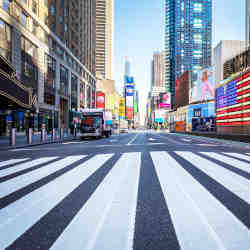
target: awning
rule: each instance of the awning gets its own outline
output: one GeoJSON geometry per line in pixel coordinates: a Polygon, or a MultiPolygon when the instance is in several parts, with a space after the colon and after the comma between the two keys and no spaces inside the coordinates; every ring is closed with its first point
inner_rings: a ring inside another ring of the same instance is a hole
{"type": "Polygon", "coordinates": [[[33,102],[37,99],[32,97],[32,90],[24,86],[20,81],[16,79],[16,71],[14,67],[4,58],[0,55],[0,99],[2,95],[5,99],[7,98],[12,104],[13,102],[22,108],[31,109],[33,109],[32,108],[33,102]]]}

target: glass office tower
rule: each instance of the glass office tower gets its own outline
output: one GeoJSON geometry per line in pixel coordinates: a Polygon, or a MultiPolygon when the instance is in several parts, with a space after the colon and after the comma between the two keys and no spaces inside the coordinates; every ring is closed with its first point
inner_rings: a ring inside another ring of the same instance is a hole
{"type": "Polygon", "coordinates": [[[211,54],[212,32],[212,0],[165,0],[165,83],[166,89],[172,93],[174,97],[174,86],[175,80],[183,73],[188,70],[191,71],[192,82],[194,85],[197,75],[197,71],[211,65],[211,54]]]}

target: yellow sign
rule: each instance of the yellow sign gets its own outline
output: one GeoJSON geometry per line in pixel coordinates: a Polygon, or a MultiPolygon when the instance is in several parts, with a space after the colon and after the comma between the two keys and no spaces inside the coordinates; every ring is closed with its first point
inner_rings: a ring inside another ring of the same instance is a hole
{"type": "Polygon", "coordinates": [[[120,100],[120,117],[124,117],[125,119],[125,98],[122,97],[120,100]]]}

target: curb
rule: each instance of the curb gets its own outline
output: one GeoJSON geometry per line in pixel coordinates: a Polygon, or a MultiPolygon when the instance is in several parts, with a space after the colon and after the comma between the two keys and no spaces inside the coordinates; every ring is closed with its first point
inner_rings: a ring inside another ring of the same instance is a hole
{"type": "Polygon", "coordinates": [[[26,148],[32,147],[45,145],[52,144],[67,142],[72,141],[78,140],[81,138],[79,137],[75,138],[67,139],[64,140],[54,141],[49,141],[41,143],[32,144],[28,145],[30,144],[19,146],[8,146],[5,148],[0,148],[0,152],[5,151],[17,149],[26,148]]]}

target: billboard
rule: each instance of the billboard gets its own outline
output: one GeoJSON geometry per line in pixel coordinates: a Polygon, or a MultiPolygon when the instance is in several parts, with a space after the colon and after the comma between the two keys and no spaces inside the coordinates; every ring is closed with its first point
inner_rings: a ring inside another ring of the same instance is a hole
{"type": "Polygon", "coordinates": [[[120,117],[121,119],[125,119],[125,99],[123,96],[120,100],[120,106],[119,104],[120,113],[120,117]]]}
{"type": "Polygon", "coordinates": [[[134,85],[134,78],[130,76],[125,76],[125,85],[134,85]]]}
{"type": "Polygon", "coordinates": [[[174,108],[176,109],[180,107],[185,106],[189,104],[189,89],[190,79],[190,75],[189,71],[185,71],[180,77],[176,79],[175,84],[175,89],[174,104],[174,108]]]}
{"type": "Polygon", "coordinates": [[[133,120],[134,114],[133,107],[134,109],[134,86],[132,85],[127,85],[125,89],[126,95],[126,119],[129,120],[133,120]]]}
{"type": "Polygon", "coordinates": [[[242,127],[236,132],[245,134],[247,130],[243,128],[250,125],[250,118],[249,107],[250,95],[249,97],[250,89],[250,71],[248,70],[240,74],[235,76],[232,80],[221,86],[216,89],[216,119],[217,129],[223,126],[227,126],[229,130],[231,126],[235,126],[242,127]]]}
{"type": "Polygon", "coordinates": [[[98,109],[99,108],[104,109],[105,107],[105,94],[103,92],[99,91],[97,91],[96,94],[96,103],[97,101],[96,105],[98,109]]]}
{"type": "Polygon", "coordinates": [[[214,100],[215,96],[215,83],[214,72],[213,67],[209,67],[199,71],[197,77],[198,77],[197,82],[196,98],[194,95],[194,99],[195,99],[198,101],[203,101],[214,100]]]}
{"type": "Polygon", "coordinates": [[[165,108],[170,109],[171,107],[171,93],[161,93],[160,96],[160,101],[159,108],[165,108]]]}
{"type": "Polygon", "coordinates": [[[133,116],[134,118],[133,113],[133,107],[126,107],[126,119],[129,120],[133,120],[133,116]]]}
{"type": "Polygon", "coordinates": [[[157,123],[164,123],[165,117],[165,111],[163,110],[157,109],[159,110],[155,110],[155,114],[154,121],[157,123]]]}

